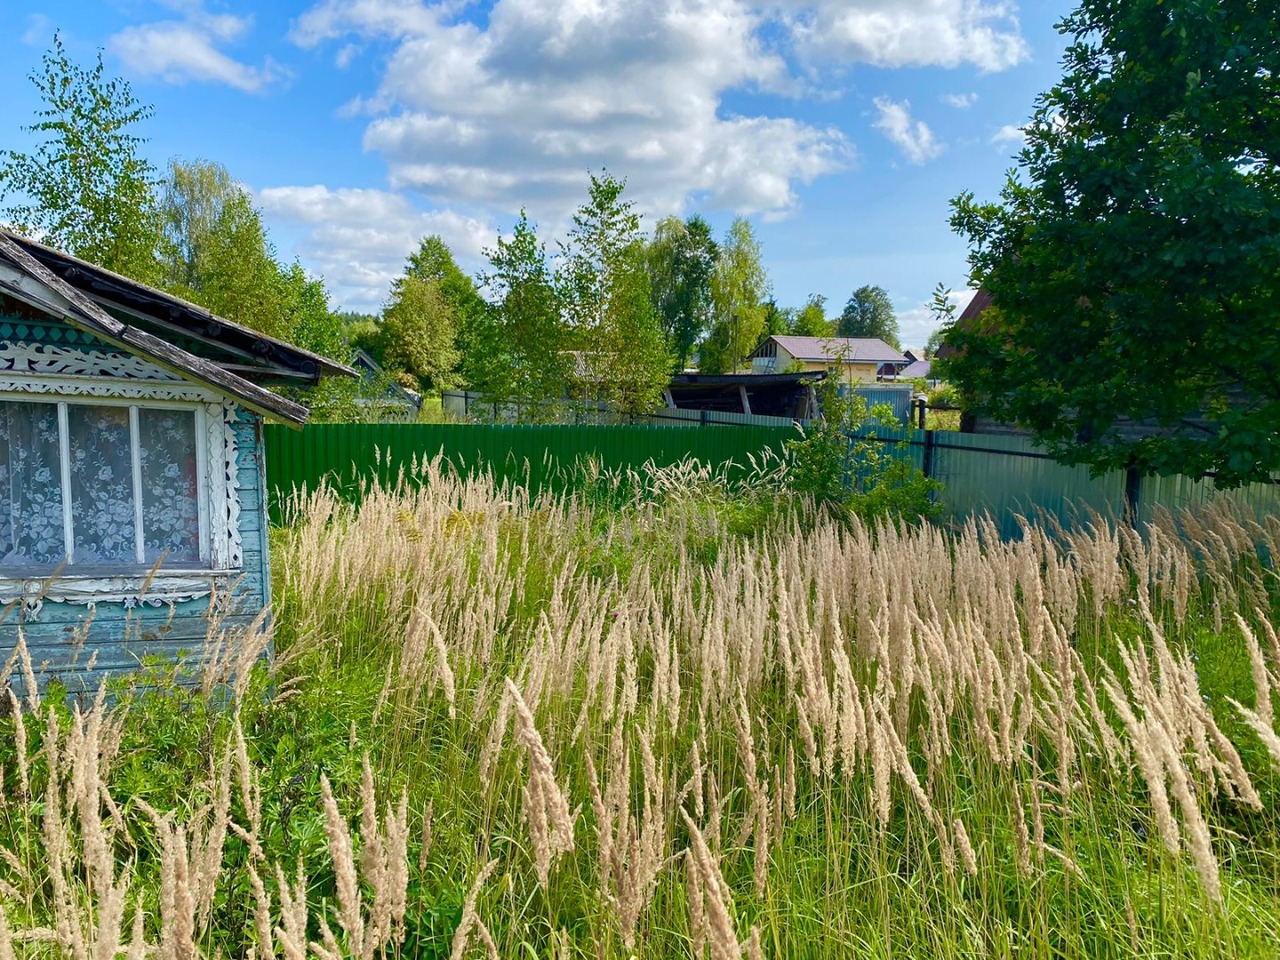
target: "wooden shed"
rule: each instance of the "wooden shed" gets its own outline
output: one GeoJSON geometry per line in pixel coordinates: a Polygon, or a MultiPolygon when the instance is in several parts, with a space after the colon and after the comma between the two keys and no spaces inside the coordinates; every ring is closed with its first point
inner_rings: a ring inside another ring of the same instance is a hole
{"type": "Polygon", "coordinates": [[[302,427],[308,410],[267,388],[277,384],[309,385],[328,375],[354,375],[340,364],[219,318],[202,308],[7,231],[0,229],[0,659],[8,659],[21,635],[42,678],[57,677],[71,690],[96,687],[103,677],[136,668],[144,658],[201,651],[211,597],[218,597],[231,623],[249,623],[269,606],[270,588],[262,431],[264,417],[302,427]]]}

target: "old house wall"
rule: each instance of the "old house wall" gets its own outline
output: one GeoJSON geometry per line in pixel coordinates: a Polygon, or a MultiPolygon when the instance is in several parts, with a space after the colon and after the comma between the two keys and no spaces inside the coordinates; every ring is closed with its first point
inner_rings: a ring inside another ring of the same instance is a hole
{"type": "MultiPolygon", "coordinates": [[[[250,624],[269,604],[270,594],[261,417],[196,388],[190,392],[207,411],[209,450],[218,450],[217,437],[226,437],[222,458],[209,454],[205,486],[221,474],[219,516],[210,516],[210,536],[224,535],[222,570],[170,578],[159,575],[149,584],[133,573],[115,578],[100,572],[51,580],[8,578],[0,567],[0,658],[7,659],[22,636],[43,683],[56,676],[70,690],[95,689],[105,677],[135,669],[151,658],[168,661],[201,654],[209,631],[211,604],[223,626],[250,624]]],[[[0,310],[0,398],[23,399],[25,388],[45,396],[26,395],[26,399],[59,399],[73,402],[81,385],[101,396],[121,395],[120,403],[144,402],[153,390],[161,398],[184,395],[185,382],[157,370],[152,381],[141,361],[113,364],[118,355],[111,347],[50,317],[39,321],[12,310],[0,310]],[[58,375],[73,370],[80,358],[92,376],[58,375]]]]}

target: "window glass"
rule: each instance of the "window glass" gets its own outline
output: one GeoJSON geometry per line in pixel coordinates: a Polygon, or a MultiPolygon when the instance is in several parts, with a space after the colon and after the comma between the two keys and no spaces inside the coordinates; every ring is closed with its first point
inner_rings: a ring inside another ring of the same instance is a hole
{"type": "Polygon", "coordinates": [[[200,561],[196,444],[194,414],[186,411],[141,408],[139,412],[139,430],[144,541],[146,562],[151,565],[164,556],[167,563],[200,561]]]}
{"type": "Polygon", "coordinates": [[[50,403],[0,402],[0,560],[0,566],[56,565],[65,559],[57,405],[50,403]]]}
{"type": "Polygon", "coordinates": [[[73,564],[105,564],[136,563],[134,499],[129,414],[127,407],[68,405],[70,485],[74,541],[73,564]]]}

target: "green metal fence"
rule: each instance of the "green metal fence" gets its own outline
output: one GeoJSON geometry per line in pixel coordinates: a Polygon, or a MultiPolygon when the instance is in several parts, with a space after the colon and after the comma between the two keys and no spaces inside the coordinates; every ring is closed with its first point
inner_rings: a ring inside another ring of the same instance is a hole
{"type": "Polygon", "coordinates": [[[638,466],[650,461],[662,467],[689,457],[717,467],[728,464],[731,469],[746,469],[750,456],[758,456],[768,447],[781,454],[783,441],[797,435],[793,427],[727,426],[699,428],[638,425],[340,424],[315,424],[300,431],[277,425],[265,426],[266,461],[273,520],[279,522],[281,497],[298,488],[315,489],[322,478],[353,499],[364,482],[394,483],[403,474],[412,481],[415,464],[440,455],[462,471],[491,471],[498,481],[511,480],[526,484],[532,490],[561,489],[573,479],[576,467],[590,459],[605,471],[638,466]]]}
{"type": "MultiPolygon", "coordinates": [[[[420,424],[320,425],[300,431],[269,424],[265,430],[268,486],[272,493],[272,519],[279,522],[281,498],[295,488],[314,489],[322,478],[354,499],[364,481],[394,483],[402,473],[412,480],[414,464],[440,455],[460,469],[490,470],[497,480],[517,480],[535,490],[562,489],[575,478],[575,467],[590,457],[603,469],[615,470],[652,461],[661,467],[689,457],[714,466],[729,464],[742,470],[767,447],[780,454],[784,440],[798,436],[794,428],[753,426],[672,427],[645,425],[527,425],[420,424]]],[[[1159,508],[1173,510],[1204,503],[1216,494],[1211,481],[1174,477],[1132,478],[1119,471],[1091,477],[1087,468],[1060,465],[1025,438],[879,427],[874,438],[943,484],[941,499],[945,516],[960,523],[974,514],[990,514],[1006,537],[1017,534],[1019,516],[1050,515],[1068,526],[1093,512],[1118,519],[1129,513],[1139,523],[1150,520],[1159,508]]],[[[1227,495],[1258,513],[1280,512],[1280,483],[1253,485],[1227,495]]]]}
{"type": "Polygon", "coordinates": [[[943,486],[941,497],[945,517],[959,523],[974,515],[990,515],[1005,537],[1017,535],[1020,517],[1051,516],[1068,527],[1095,514],[1118,520],[1129,515],[1138,526],[1150,521],[1161,508],[1173,512],[1224,497],[1253,510],[1255,514],[1280,513],[1280,478],[1225,492],[1215,490],[1211,479],[1195,480],[1185,477],[1141,477],[1116,470],[1092,477],[1087,467],[1063,465],[1035,447],[1030,439],[1022,436],[969,434],[952,431],[877,428],[876,439],[891,446],[898,456],[908,459],[943,486]]]}

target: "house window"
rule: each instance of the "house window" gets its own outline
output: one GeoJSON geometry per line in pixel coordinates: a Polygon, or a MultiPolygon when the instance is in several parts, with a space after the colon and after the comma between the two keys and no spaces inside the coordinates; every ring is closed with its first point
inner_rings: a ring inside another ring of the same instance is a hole
{"type": "Polygon", "coordinates": [[[0,576],[51,570],[65,562],[67,573],[98,571],[128,572],[157,564],[191,568],[208,561],[206,526],[201,495],[204,468],[198,442],[200,412],[189,406],[0,399],[0,576]]]}

